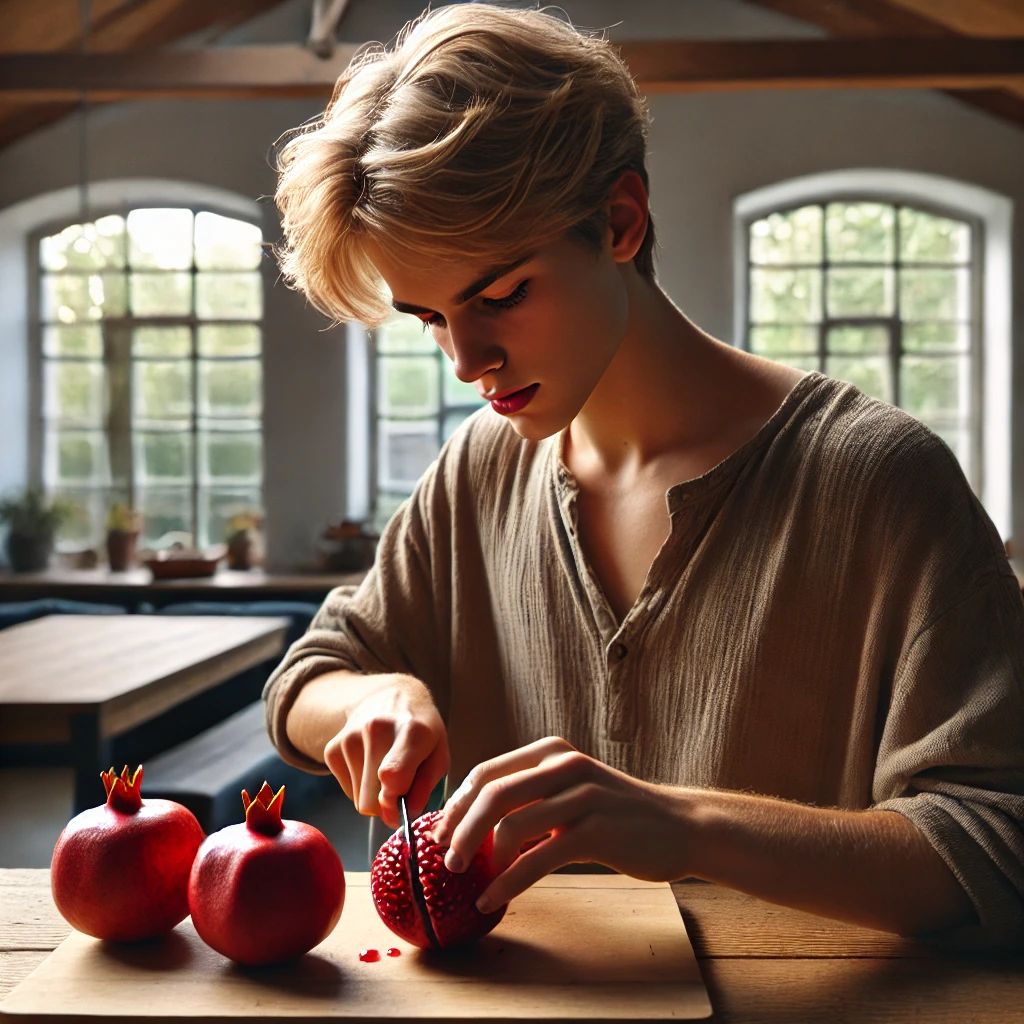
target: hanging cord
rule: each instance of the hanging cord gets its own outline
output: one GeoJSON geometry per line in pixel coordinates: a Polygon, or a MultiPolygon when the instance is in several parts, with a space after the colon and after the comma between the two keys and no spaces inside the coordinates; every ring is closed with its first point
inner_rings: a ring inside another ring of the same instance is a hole
{"type": "MultiPolygon", "coordinates": [[[[79,162],[79,190],[80,222],[84,223],[88,220],[89,200],[88,188],[89,178],[87,123],[88,107],[88,95],[84,88],[80,92],[78,125],[79,162]]],[[[91,0],[81,0],[80,5],[81,35],[81,53],[89,54],[91,21],[91,0]]]]}

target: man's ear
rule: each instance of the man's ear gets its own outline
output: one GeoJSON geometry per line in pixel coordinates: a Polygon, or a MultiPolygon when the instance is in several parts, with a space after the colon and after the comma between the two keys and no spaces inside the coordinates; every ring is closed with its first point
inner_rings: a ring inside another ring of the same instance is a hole
{"type": "Polygon", "coordinates": [[[637,253],[646,234],[649,220],[648,195],[640,175],[634,171],[625,171],[613,187],[605,206],[609,218],[608,227],[608,237],[613,258],[619,263],[629,262],[637,253]]]}

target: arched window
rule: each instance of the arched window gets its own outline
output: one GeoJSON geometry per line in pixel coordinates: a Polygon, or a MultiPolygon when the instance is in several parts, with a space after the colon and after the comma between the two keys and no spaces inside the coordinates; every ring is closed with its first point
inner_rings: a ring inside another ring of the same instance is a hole
{"type": "Polygon", "coordinates": [[[376,405],[373,421],[376,464],[373,468],[375,499],[374,519],[378,526],[385,524],[399,504],[412,492],[414,485],[458,425],[483,403],[473,386],[458,380],[450,363],[419,318],[397,312],[382,326],[371,333],[376,381],[376,405]]]}
{"type": "Polygon", "coordinates": [[[33,297],[38,374],[35,451],[44,487],[74,500],[80,514],[60,539],[66,547],[98,543],[111,502],[127,502],[144,515],[143,543],[152,543],[169,531],[187,531],[201,547],[222,540],[229,516],[262,508],[261,370],[263,287],[260,271],[262,233],[258,225],[210,210],[179,207],[138,207],[35,235],[37,295],[33,297]]]}
{"type": "Polygon", "coordinates": [[[858,169],[827,172],[770,184],[734,200],[736,272],[736,344],[757,354],[852,382],[868,395],[895,404],[926,424],[948,444],[1005,541],[1011,534],[1010,466],[1011,264],[1010,226],[1013,213],[1011,201],[986,189],[934,175],[889,169],[858,169]]]}
{"type": "Polygon", "coordinates": [[[775,211],[752,221],[748,228],[748,315],[745,348],[799,368],[814,369],[856,385],[862,392],[905,409],[940,435],[955,453],[969,478],[978,460],[974,447],[980,437],[975,368],[974,232],[970,223],[918,207],[851,198],[775,211]]]}

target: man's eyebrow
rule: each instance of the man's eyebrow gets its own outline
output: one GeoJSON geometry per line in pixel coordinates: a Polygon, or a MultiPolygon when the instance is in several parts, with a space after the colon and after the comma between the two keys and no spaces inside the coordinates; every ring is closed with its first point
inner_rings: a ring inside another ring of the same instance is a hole
{"type": "MultiPolygon", "coordinates": [[[[467,288],[454,298],[454,305],[460,305],[464,304],[495,281],[534,258],[535,253],[529,253],[505,265],[491,270],[476,280],[467,288]]],[[[392,305],[399,312],[415,314],[435,312],[429,309],[393,300],[392,305]]]]}

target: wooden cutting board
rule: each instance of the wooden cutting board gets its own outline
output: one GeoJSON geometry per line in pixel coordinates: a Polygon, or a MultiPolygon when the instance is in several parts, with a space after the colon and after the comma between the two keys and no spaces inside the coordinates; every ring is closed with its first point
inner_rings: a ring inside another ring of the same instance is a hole
{"type": "Polygon", "coordinates": [[[132,946],[116,946],[73,932],[0,1006],[0,1018],[23,1023],[110,1020],[220,1022],[248,1017],[263,1021],[336,1020],[376,1022],[395,1019],[439,1021],[700,1019],[710,1015],[711,1007],[678,906],[668,884],[644,882],[618,875],[551,875],[514,900],[499,926],[475,946],[463,951],[424,951],[398,939],[381,922],[371,901],[368,873],[347,873],[346,901],[341,920],[331,936],[299,961],[270,968],[241,968],[203,944],[187,919],[165,938],[132,946]],[[358,953],[369,946],[381,950],[380,962],[360,962],[358,953]],[[390,945],[402,949],[399,958],[383,955],[390,945]]]}

